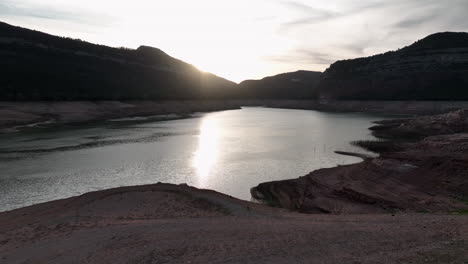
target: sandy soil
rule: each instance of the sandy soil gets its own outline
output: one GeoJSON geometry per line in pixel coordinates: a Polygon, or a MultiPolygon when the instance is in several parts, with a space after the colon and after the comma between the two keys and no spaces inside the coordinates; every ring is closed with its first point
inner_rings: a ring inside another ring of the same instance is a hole
{"type": "Polygon", "coordinates": [[[465,263],[468,259],[468,216],[418,214],[342,215],[305,215],[238,200],[212,191],[200,190],[186,186],[159,184],[150,186],[128,187],[86,194],[78,197],[38,205],[0,214],[0,263],[232,263],[465,263]]]}

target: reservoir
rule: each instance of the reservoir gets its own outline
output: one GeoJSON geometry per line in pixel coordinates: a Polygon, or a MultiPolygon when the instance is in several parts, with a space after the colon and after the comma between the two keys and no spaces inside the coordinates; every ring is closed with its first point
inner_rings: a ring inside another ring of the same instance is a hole
{"type": "Polygon", "coordinates": [[[381,120],[386,117],[360,113],[328,113],[313,111],[249,107],[236,110],[199,114],[192,118],[167,121],[145,121],[128,119],[114,120],[100,124],[77,126],[70,128],[46,128],[0,135],[0,212],[39,203],[78,195],[88,192],[117,187],[150,184],[159,182],[179,184],[183,183],[200,188],[210,189],[249,201],[251,188],[262,182],[295,178],[305,175],[314,170],[359,162],[358,158],[334,154],[335,150],[365,153],[367,152],[350,144],[354,140],[374,139],[368,129],[374,121],[381,120]]]}

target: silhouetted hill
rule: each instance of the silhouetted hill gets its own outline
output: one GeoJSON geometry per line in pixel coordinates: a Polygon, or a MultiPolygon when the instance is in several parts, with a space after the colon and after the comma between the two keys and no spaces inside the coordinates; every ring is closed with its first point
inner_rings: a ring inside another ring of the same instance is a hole
{"type": "Polygon", "coordinates": [[[247,80],[238,85],[209,73],[204,73],[191,65],[168,55],[159,49],[143,46],[137,49],[115,48],[94,44],[79,40],[54,36],[40,32],[0,23],[0,101],[53,100],[166,100],[201,99],[314,99],[319,97],[337,99],[380,100],[468,100],[468,33],[453,33],[449,32],[433,34],[409,46],[396,51],[359,59],[339,61],[333,64],[324,73],[304,71],[282,74],[258,80],[247,80]]]}
{"type": "Polygon", "coordinates": [[[458,33],[446,32],[431,35],[407,47],[394,51],[370,57],[350,60],[339,61],[333,64],[324,73],[319,86],[320,96],[325,98],[346,99],[425,100],[468,100],[468,33],[458,33]]]}
{"type": "Polygon", "coordinates": [[[321,74],[320,72],[304,71],[298,71],[296,72],[286,73],[264,78],[260,80],[248,80],[239,84],[239,91],[245,98],[266,99],[313,99],[317,98],[316,89],[315,89],[321,74]]]}
{"type": "Polygon", "coordinates": [[[54,36],[40,32],[0,23],[0,71],[3,75],[0,79],[0,100],[118,100],[149,99],[153,100],[166,99],[221,99],[231,95],[235,92],[236,84],[211,74],[202,72],[191,65],[171,57],[159,49],[143,46],[135,50],[123,48],[113,48],[101,45],[97,45],[79,40],[54,36]]]}

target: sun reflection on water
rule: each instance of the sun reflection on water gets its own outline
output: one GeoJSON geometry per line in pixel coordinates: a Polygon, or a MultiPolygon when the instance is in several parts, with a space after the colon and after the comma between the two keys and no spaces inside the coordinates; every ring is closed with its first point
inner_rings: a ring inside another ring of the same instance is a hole
{"type": "Polygon", "coordinates": [[[193,162],[192,164],[196,171],[199,181],[199,187],[205,187],[209,175],[212,168],[215,164],[217,159],[219,143],[220,131],[219,127],[216,120],[212,118],[206,118],[202,120],[200,128],[199,143],[198,148],[194,155],[193,162]]]}

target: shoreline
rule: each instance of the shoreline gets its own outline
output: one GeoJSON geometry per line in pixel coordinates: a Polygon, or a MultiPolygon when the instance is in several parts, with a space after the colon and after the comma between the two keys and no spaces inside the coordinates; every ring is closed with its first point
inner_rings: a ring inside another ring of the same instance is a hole
{"type": "Polygon", "coordinates": [[[134,119],[168,115],[188,115],[199,112],[208,112],[239,109],[243,106],[259,106],[273,108],[308,110],[327,112],[360,112],[374,114],[403,115],[418,115],[439,114],[463,108],[468,108],[468,101],[343,101],[286,100],[285,100],[189,100],[185,101],[103,101],[37,102],[0,102],[0,132],[13,132],[30,127],[38,127],[52,125],[70,125],[119,119],[134,119]]]}
{"type": "Polygon", "coordinates": [[[428,115],[441,114],[457,110],[464,108],[468,108],[468,101],[377,101],[343,100],[339,101],[333,100],[236,100],[233,101],[243,106],[262,106],[272,108],[297,109],[300,110],[312,110],[324,112],[356,112],[376,114],[400,115],[404,116],[413,115],[428,115]]]}
{"type": "Polygon", "coordinates": [[[196,113],[240,109],[240,106],[232,102],[211,100],[205,101],[141,101],[135,102],[113,101],[100,101],[94,102],[88,101],[66,102],[0,102],[0,133],[5,132],[16,132],[28,127],[35,126],[39,126],[42,124],[59,126],[83,124],[97,122],[116,122],[120,119],[126,119],[130,122],[140,119],[155,120],[171,120],[185,118],[196,113]],[[163,118],[166,116],[174,116],[171,118],[163,118]]]}
{"type": "MultiPolygon", "coordinates": [[[[376,137],[384,140],[352,142],[353,144],[380,155],[376,157],[368,154],[335,151],[336,154],[356,157],[362,159],[362,162],[317,170],[297,179],[293,179],[262,183],[251,189],[252,198],[274,206],[307,213],[337,213],[336,202],[343,208],[351,207],[349,212],[343,209],[338,210],[348,213],[386,212],[398,210],[408,210],[412,212],[428,210],[447,213],[459,210],[468,210],[468,203],[449,202],[448,192],[444,193],[444,197],[436,202],[437,206],[420,206],[432,199],[423,193],[411,193],[421,204],[415,207],[409,204],[400,205],[400,201],[396,201],[395,197],[381,197],[381,193],[373,193],[355,186],[350,188],[344,186],[351,183],[365,186],[368,179],[356,180],[351,174],[363,174],[367,177],[375,179],[380,175],[396,178],[399,182],[402,174],[420,169],[425,166],[421,161],[426,158],[423,153],[417,153],[413,150],[408,153],[404,152],[409,149],[419,149],[423,148],[424,141],[431,143],[444,142],[449,145],[458,146],[456,150],[448,149],[446,153],[440,154],[452,158],[458,158],[468,151],[468,146],[463,145],[468,134],[458,134],[468,131],[468,126],[467,122],[468,110],[460,110],[446,114],[414,118],[387,120],[374,122],[378,125],[369,128],[376,137]],[[321,181],[327,175],[336,175],[343,178],[336,186],[330,187],[327,182],[321,181]],[[308,200],[306,192],[317,192],[326,197],[325,202],[320,199],[312,202],[308,200]],[[445,202],[450,209],[442,209],[445,202]],[[314,189],[321,185],[319,189],[314,189]],[[325,190],[320,190],[325,186],[325,190]]],[[[149,121],[162,116],[133,117],[125,117],[106,121],[115,123],[126,122],[142,122],[142,118],[149,121]]],[[[166,114],[164,120],[170,120],[187,117],[191,114],[180,114],[182,115],[166,114]]],[[[416,186],[402,184],[411,189],[416,186]]],[[[434,148],[426,151],[436,151],[434,148]]],[[[463,201],[465,194],[461,194],[463,201]]],[[[210,102],[211,107],[214,102],[210,102]]],[[[377,187],[374,183],[373,187],[377,187]]]]}
{"type": "Polygon", "coordinates": [[[354,152],[338,151],[334,151],[334,153],[341,155],[355,157],[359,158],[365,161],[365,160],[372,159],[373,157],[373,156],[366,154],[358,153],[354,152]]]}
{"type": "MultiPolygon", "coordinates": [[[[467,181],[468,162],[467,158],[468,148],[468,110],[459,110],[445,114],[398,120],[388,120],[370,128],[375,136],[387,140],[363,141],[353,143],[370,151],[381,154],[377,157],[360,157],[364,160],[359,163],[314,171],[300,178],[262,183],[250,190],[253,198],[271,205],[305,213],[328,213],[351,214],[382,213],[402,212],[406,213],[423,212],[463,214],[468,213],[468,187],[467,181]]],[[[345,153],[354,155],[358,156],[354,153],[345,153]]]]}
{"type": "Polygon", "coordinates": [[[0,213],[0,260],[7,263],[210,263],[308,263],[312,260],[318,263],[460,263],[468,260],[468,202],[453,197],[466,191],[464,184],[467,169],[468,134],[462,133],[468,126],[468,109],[447,114],[410,119],[385,121],[372,130],[388,138],[419,134],[418,140],[365,142],[364,146],[379,148],[380,157],[365,157],[356,153],[340,152],[349,155],[358,155],[366,159],[360,163],[319,170],[298,179],[266,183],[256,187],[266,204],[244,201],[215,191],[198,189],[187,185],[161,184],[123,187],[93,192],[70,198],[43,203],[0,213]],[[403,179],[422,174],[431,180],[441,176],[438,182],[408,182],[403,179]],[[436,148],[438,155],[433,155],[436,148]]]}

